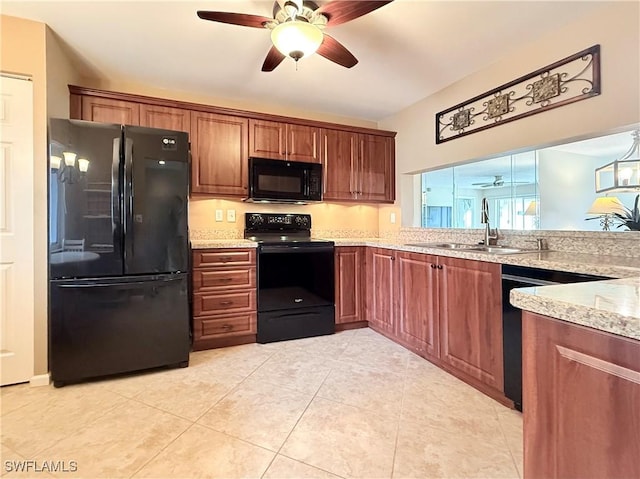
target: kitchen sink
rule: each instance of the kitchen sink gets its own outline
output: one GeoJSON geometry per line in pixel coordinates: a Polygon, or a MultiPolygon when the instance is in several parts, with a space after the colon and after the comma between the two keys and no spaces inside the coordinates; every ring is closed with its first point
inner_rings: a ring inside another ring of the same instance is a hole
{"type": "Polygon", "coordinates": [[[533,252],[530,250],[526,250],[518,248],[511,247],[505,246],[496,246],[498,245],[490,246],[479,245],[469,249],[495,254],[507,254],[524,253],[533,252]]]}
{"type": "Polygon", "coordinates": [[[478,244],[448,243],[444,242],[442,243],[407,243],[406,246],[414,246],[430,248],[455,250],[483,252],[493,254],[512,254],[533,252],[533,250],[529,250],[506,246],[492,245],[487,246],[478,244]]]}
{"type": "Polygon", "coordinates": [[[450,249],[464,249],[462,250],[470,249],[474,249],[477,245],[464,244],[456,243],[407,243],[406,246],[414,246],[431,248],[450,249]]]}

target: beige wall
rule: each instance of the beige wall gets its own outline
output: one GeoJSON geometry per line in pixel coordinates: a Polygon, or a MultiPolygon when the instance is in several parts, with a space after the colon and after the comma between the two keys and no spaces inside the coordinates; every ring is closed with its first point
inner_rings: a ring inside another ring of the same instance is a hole
{"type": "Polygon", "coordinates": [[[34,361],[34,375],[44,374],[48,371],[47,348],[47,239],[47,177],[46,173],[47,153],[46,128],[46,67],[45,63],[46,41],[45,24],[3,15],[0,18],[0,42],[1,46],[0,71],[32,76],[33,81],[34,129],[34,173],[35,177],[34,194],[34,214],[35,218],[34,231],[35,238],[34,251],[35,298],[34,311],[35,356],[34,361]]]}
{"type": "Polygon", "coordinates": [[[410,226],[415,215],[414,206],[416,183],[413,176],[406,175],[442,165],[457,163],[539,145],[555,143],[566,139],[583,137],[637,123],[640,119],[640,2],[617,2],[606,6],[542,38],[485,69],[471,75],[379,123],[380,128],[398,131],[396,142],[397,180],[398,200],[403,212],[402,225],[410,226]],[[438,145],[434,139],[436,113],[595,44],[601,44],[601,65],[602,91],[601,95],[498,126],[438,145]]]}
{"type": "Polygon", "coordinates": [[[80,81],[80,77],[74,66],[70,60],[69,55],[60,37],[48,27],[46,27],[46,59],[47,81],[47,114],[49,118],[69,118],[69,95],[68,84],[75,84],[80,81]]]}

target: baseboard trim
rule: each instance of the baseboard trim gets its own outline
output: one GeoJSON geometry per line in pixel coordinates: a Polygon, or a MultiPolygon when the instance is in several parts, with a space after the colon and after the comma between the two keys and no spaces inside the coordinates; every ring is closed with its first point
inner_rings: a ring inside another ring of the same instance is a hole
{"type": "Polygon", "coordinates": [[[31,387],[35,387],[48,386],[50,383],[50,377],[49,372],[45,374],[37,375],[32,377],[29,382],[31,387]]]}

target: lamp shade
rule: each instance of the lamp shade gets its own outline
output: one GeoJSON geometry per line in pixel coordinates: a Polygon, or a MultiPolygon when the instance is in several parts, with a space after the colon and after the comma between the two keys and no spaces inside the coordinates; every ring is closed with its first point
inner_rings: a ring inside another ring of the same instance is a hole
{"type": "Polygon", "coordinates": [[[587,214],[591,214],[600,215],[618,213],[624,213],[624,206],[617,197],[597,197],[587,212],[587,214]]]}
{"type": "Polygon", "coordinates": [[[283,55],[292,57],[295,61],[312,54],[317,50],[322,43],[323,39],[323,34],[321,30],[314,25],[307,22],[295,20],[279,24],[272,30],[271,35],[272,42],[283,55]]]}
{"type": "Polygon", "coordinates": [[[55,170],[59,169],[62,161],[62,158],[59,156],[51,155],[50,158],[50,167],[55,170]]]}
{"type": "Polygon", "coordinates": [[[595,173],[596,193],[608,191],[629,191],[640,190],[640,131],[634,131],[632,134],[633,142],[632,146],[624,156],[617,160],[596,169],[595,173]]]}
{"type": "Polygon", "coordinates": [[[536,200],[532,200],[527,207],[523,214],[527,216],[535,216],[537,213],[537,202],[536,200]]]}
{"type": "Polygon", "coordinates": [[[67,151],[63,152],[63,165],[70,166],[74,166],[74,163],[77,155],[75,153],[67,151]]]}
{"type": "Polygon", "coordinates": [[[88,170],[89,164],[89,160],[88,160],[84,158],[79,158],[77,161],[79,171],[85,174],[88,170]]]}

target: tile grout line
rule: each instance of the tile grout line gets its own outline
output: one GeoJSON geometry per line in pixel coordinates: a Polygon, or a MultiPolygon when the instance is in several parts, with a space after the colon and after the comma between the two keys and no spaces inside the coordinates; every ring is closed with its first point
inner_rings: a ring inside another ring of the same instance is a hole
{"type": "MultiPolygon", "coordinates": [[[[281,444],[269,465],[265,470],[261,476],[262,479],[273,463],[276,457],[281,454],[282,449],[305,414],[310,406],[316,398],[320,390],[333,369],[331,366],[328,370],[326,375],[314,394],[303,411],[298,418],[288,434],[281,444]]],[[[290,459],[298,461],[311,467],[315,467],[318,469],[323,470],[323,469],[307,464],[302,461],[299,461],[297,459],[289,458],[290,459]]],[[[324,471],[329,473],[334,474],[329,471],[324,471]]],[[[283,456],[287,457],[289,456],[285,456],[283,453],[283,456]]]]}
{"type": "Polygon", "coordinates": [[[191,423],[186,429],[179,434],[172,440],[170,441],[163,447],[154,455],[137,469],[129,477],[128,475],[129,479],[133,478],[137,474],[161,454],[165,450],[172,444],[193,427],[196,423],[191,423]]]}
{"type": "Polygon", "coordinates": [[[393,457],[392,464],[390,479],[393,479],[395,471],[396,456],[398,448],[399,436],[400,427],[404,410],[405,398],[406,387],[408,379],[409,372],[409,368],[410,356],[407,360],[406,368],[403,383],[402,396],[400,408],[400,412],[397,423],[393,457]]]}
{"type": "Polygon", "coordinates": [[[502,422],[500,419],[500,415],[496,410],[498,422],[504,441],[504,443],[511,457],[516,473],[519,478],[521,477],[519,468],[515,458],[511,447],[510,447],[508,439],[502,422]]]}

